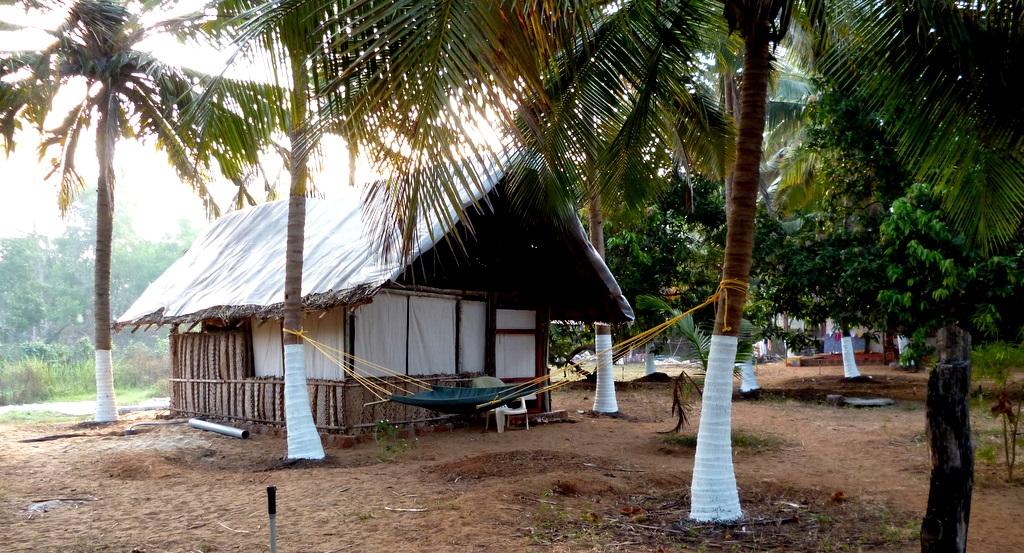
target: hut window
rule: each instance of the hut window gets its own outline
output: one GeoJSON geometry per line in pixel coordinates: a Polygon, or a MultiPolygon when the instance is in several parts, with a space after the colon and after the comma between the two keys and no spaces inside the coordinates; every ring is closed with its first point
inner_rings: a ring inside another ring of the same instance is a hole
{"type": "Polygon", "coordinates": [[[283,377],[283,358],[281,321],[276,318],[262,321],[252,320],[252,327],[254,362],[255,377],[283,377]]]}
{"type": "Polygon", "coordinates": [[[535,329],[536,323],[536,311],[532,310],[524,310],[498,309],[496,313],[496,328],[500,330],[520,330],[535,329]]]}
{"type": "Polygon", "coordinates": [[[487,302],[463,301],[460,304],[460,334],[459,339],[460,371],[466,373],[484,372],[485,366],[487,319],[487,302]]]}
{"type": "Polygon", "coordinates": [[[497,309],[496,316],[495,360],[496,376],[504,379],[527,378],[533,377],[537,375],[536,340],[536,310],[521,310],[497,309]]]}
{"type": "Polygon", "coordinates": [[[409,298],[409,352],[408,375],[455,374],[456,370],[456,312],[457,302],[453,299],[414,296],[409,298]]]}
{"type": "Polygon", "coordinates": [[[534,335],[508,335],[498,334],[496,338],[495,348],[496,352],[496,376],[503,379],[528,378],[536,376],[536,340],[534,335]]]}
{"type": "MultiPolygon", "coordinates": [[[[355,355],[359,358],[385,367],[400,374],[406,372],[408,333],[408,297],[385,293],[381,293],[374,297],[372,303],[358,307],[354,312],[354,329],[355,355]]],[[[385,376],[383,373],[357,361],[356,368],[359,374],[378,376],[385,376]]]]}
{"type": "MultiPolygon", "coordinates": [[[[343,308],[337,307],[324,312],[311,312],[304,315],[302,323],[304,331],[313,339],[336,351],[343,351],[345,341],[343,308]]],[[[335,361],[328,358],[314,347],[307,344],[304,349],[305,355],[305,369],[307,377],[311,379],[343,380],[344,374],[342,369],[335,361]]],[[[340,358],[340,354],[333,355],[340,358]]]]}

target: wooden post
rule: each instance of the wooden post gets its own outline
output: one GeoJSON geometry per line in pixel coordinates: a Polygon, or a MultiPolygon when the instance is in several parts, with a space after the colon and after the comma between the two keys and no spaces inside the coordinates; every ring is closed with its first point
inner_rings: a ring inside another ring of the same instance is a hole
{"type": "Polygon", "coordinates": [[[927,399],[927,425],[932,462],[929,496],[925,515],[921,528],[921,545],[923,553],[963,553],[966,548],[973,485],[974,451],[971,437],[968,398],[971,372],[970,357],[970,334],[952,324],[938,331],[936,353],[940,359],[929,377],[927,399]]]}
{"type": "Polygon", "coordinates": [[[496,376],[496,328],[497,294],[492,292],[487,294],[487,314],[485,340],[485,364],[484,371],[486,375],[492,376],[496,376]]]}
{"type": "MultiPolygon", "coordinates": [[[[550,305],[545,303],[536,309],[536,320],[535,325],[536,347],[538,370],[537,377],[549,374],[549,355],[550,305]]],[[[537,409],[542,412],[551,410],[551,399],[550,394],[546,392],[538,395],[537,409]]],[[[549,381],[542,381],[541,386],[549,384],[549,381]]]]}

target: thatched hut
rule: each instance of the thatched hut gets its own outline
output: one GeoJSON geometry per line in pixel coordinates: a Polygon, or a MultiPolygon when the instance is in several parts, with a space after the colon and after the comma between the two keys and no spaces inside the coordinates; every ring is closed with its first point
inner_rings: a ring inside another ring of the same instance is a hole
{"type": "MultiPolygon", "coordinates": [[[[337,350],[358,374],[386,378],[372,367],[380,366],[427,381],[455,385],[486,373],[513,382],[546,374],[549,321],[554,320],[622,322],[634,316],[609,270],[588,241],[578,222],[563,225],[541,212],[527,214],[511,207],[496,176],[490,177],[476,198],[463,203],[469,213],[463,222],[420,226],[413,256],[383,256],[367,229],[362,202],[310,199],[307,204],[303,291],[305,333],[337,350]]],[[[170,327],[171,407],[177,413],[268,425],[284,424],[282,316],[287,202],[279,201],[231,213],[212,224],[182,257],[160,276],[114,324],[119,329],[166,325],[170,327]]],[[[306,370],[314,420],[320,431],[353,433],[381,419],[404,423],[434,420],[439,413],[393,403],[380,403],[335,361],[314,348],[306,347],[306,370]]],[[[529,405],[534,412],[550,408],[550,399],[543,394],[529,405]]]]}

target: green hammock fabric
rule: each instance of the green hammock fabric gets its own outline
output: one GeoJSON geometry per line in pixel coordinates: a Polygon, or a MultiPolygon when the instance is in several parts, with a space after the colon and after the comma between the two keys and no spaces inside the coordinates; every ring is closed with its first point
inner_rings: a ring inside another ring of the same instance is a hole
{"type": "Polygon", "coordinates": [[[528,385],[513,385],[497,387],[475,388],[434,386],[432,390],[411,395],[392,395],[390,401],[428,409],[449,414],[470,414],[495,408],[501,405],[508,405],[523,397],[534,393],[538,390],[536,384],[528,385]],[[502,403],[496,403],[480,408],[478,406],[492,401],[499,398],[503,399],[502,403]]]}

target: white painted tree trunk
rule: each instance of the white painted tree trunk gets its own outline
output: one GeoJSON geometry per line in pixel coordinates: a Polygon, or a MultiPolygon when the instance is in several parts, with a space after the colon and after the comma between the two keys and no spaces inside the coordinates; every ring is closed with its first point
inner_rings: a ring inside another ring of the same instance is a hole
{"type": "Polygon", "coordinates": [[[609,327],[602,325],[595,325],[596,329],[595,336],[595,347],[597,359],[597,371],[595,399],[593,410],[599,413],[617,413],[618,409],[615,391],[612,357],[612,338],[609,332],[601,332],[609,327]]]}
{"type": "Polygon", "coordinates": [[[852,337],[848,336],[843,336],[841,339],[841,348],[844,371],[844,377],[849,378],[853,378],[861,376],[861,375],[856,364],[852,342],[852,337]]]}
{"type": "Polygon", "coordinates": [[[646,349],[645,356],[645,376],[650,375],[656,372],[654,347],[653,344],[648,344],[646,349]]]}
{"type": "Polygon", "coordinates": [[[907,337],[902,335],[898,335],[896,341],[897,349],[899,354],[902,355],[904,351],[910,343],[910,339],[907,337]]]}
{"type": "Polygon", "coordinates": [[[304,367],[304,344],[289,344],[284,346],[285,366],[285,412],[287,437],[288,459],[323,459],[325,455],[319,435],[312,417],[304,367]]]}
{"type": "Polygon", "coordinates": [[[756,378],[753,355],[742,363],[741,368],[741,381],[740,392],[747,393],[759,389],[759,387],[756,378]]]}
{"type": "Polygon", "coordinates": [[[118,415],[115,396],[111,350],[95,350],[96,409],[95,422],[113,422],[118,420],[118,415]]]}
{"type": "Polygon", "coordinates": [[[737,520],[742,517],[732,460],[731,439],[731,408],[733,367],[735,363],[738,339],[733,336],[712,335],[707,370],[704,387],[691,489],[691,504],[690,519],[702,522],[724,522],[737,520]]]}

